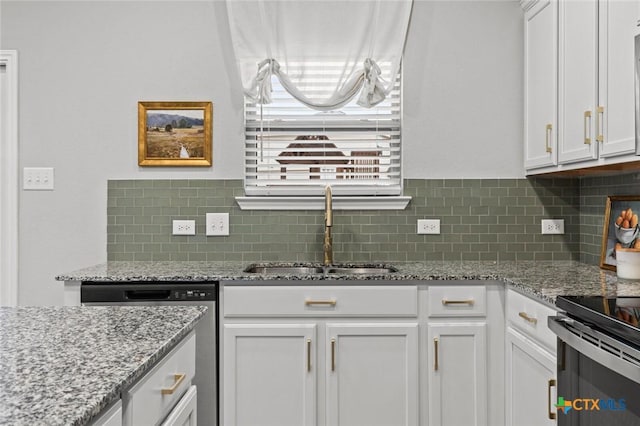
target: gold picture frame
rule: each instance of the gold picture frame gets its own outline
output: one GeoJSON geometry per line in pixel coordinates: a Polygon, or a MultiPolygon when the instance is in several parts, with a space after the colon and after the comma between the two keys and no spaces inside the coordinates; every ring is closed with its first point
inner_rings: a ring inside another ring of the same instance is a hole
{"type": "Polygon", "coordinates": [[[640,244],[640,228],[638,224],[638,215],[640,215],[640,195],[629,195],[625,196],[608,196],[606,203],[601,249],[600,264],[601,269],[616,270],[615,248],[618,243],[624,248],[633,247],[637,244],[640,244]],[[622,216],[624,212],[625,217],[622,216]]]}
{"type": "Polygon", "coordinates": [[[212,102],[181,102],[139,101],[138,106],[138,166],[202,166],[206,167],[212,165],[212,129],[213,107],[212,102]]]}

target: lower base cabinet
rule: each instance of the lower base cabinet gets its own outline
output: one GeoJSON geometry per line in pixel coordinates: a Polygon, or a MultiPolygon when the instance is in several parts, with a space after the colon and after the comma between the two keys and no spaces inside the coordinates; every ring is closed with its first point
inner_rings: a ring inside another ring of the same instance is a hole
{"type": "Polygon", "coordinates": [[[428,325],[429,361],[429,424],[444,426],[487,426],[487,393],[489,392],[487,380],[487,366],[486,321],[458,323],[434,322],[428,325]]]}
{"type": "Polygon", "coordinates": [[[197,426],[197,390],[196,386],[191,386],[190,388],[163,422],[161,426],[197,426]]]}
{"type": "Polygon", "coordinates": [[[291,324],[225,324],[224,332],[224,425],[233,426],[258,425],[297,426],[318,424],[318,396],[322,396],[326,409],[324,413],[326,424],[334,426],[383,425],[413,426],[418,424],[418,323],[332,323],[316,322],[291,324]],[[318,339],[320,333],[324,338],[318,339]]]}
{"type": "Polygon", "coordinates": [[[515,329],[508,326],[506,336],[506,398],[505,405],[507,426],[551,426],[556,424],[555,393],[554,385],[556,376],[556,356],[538,345],[515,329]]]}
{"type": "Polygon", "coordinates": [[[388,324],[327,324],[327,340],[325,344],[325,362],[327,409],[327,425],[345,426],[358,425],[382,426],[391,425],[418,425],[418,324],[388,324]]]}
{"type": "Polygon", "coordinates": [[[122,394],[123,412],[123,426],[151,426],[161,424],[169,426],[195,424],[196,402],[196,387],[191,384],[192,380],[195,375],[195,332],[191,332],[187,337],[162,359],[147,373],[122,394]]]}
{"type": "Polygon", "coordinates": [[[122,426],[122,419],[123,415],[122,408],[122,401],[118,400],[112,407],[108,409],[92,422],[90,426],[122,426]]]}
{"type": "Polygon", "coordinates": [[[316,324],[226,324],[224,328],[224,420],[223,425],[254,425],[307,426],[316,425],[316,390],[317,384],[316,347],[316,324]]]}

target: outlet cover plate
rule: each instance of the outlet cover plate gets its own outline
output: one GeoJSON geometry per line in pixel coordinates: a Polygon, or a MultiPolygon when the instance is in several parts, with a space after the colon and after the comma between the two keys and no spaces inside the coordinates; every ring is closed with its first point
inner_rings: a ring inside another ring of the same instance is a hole
{"type": "Polygon", "coordinates": [[[206,213],[206,236],[229,236],[229,213],[206,213]]]}
{"type": "Polygon", "coordinates": [[[440,219],[419,219],[417,222],[417,234],[440,234],[440,219]]]}
{"type": "Polygon", "coordinates": [[[541,222],[541,233],[543,234],[560,235],[564,234],[564,219],[542,219],[541,222]]]}
{"type": "Polygon", "coordinates": [[[195,235],[195,220],[172,220],[173,228],[173,235],[195,235]]]}

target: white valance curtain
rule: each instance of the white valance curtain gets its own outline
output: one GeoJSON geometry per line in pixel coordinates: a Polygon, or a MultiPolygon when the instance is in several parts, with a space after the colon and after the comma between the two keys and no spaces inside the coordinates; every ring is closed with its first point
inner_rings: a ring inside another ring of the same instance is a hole
{"type": "Polygon", "coordinates": [[[392,89],[399,68],[413,0],[226,0],[233,45],[246,97],[257,103],[271,103],[271,77],[276,76],[284,88],[296,99],[311,108],[322,111],[336,110],[358,95],[359,106],[372,107],[382,101],[392,89]],[[326,68],[322,81],[318,81],[318,66],[326,68]]]}

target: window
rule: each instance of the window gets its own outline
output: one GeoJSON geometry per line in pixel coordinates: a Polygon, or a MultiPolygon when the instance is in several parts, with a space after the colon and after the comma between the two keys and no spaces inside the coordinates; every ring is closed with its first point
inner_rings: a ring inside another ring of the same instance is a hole
{"type": "MultiPolygon", "coordinates": [[[[331,186],[335,195],[399,195],[402,189],[401,168],[401,78],[399,72],[393,88],[388,97],[375,107],[369,109],[358,106],[355,97],[350,103],[335,111],[321,112],[309,108],[295,99],[284,90],[276,77],[272,78],[272,103],[261,105],[245,100],[245,191],[247,195],[320,195],[327,184],[331,186]]],[[[322,86],[338,80],[344,64],[338,64],[332,69],[330,62],[315,63],[313,78],[304,83],[317,94],[330,93],[322,86]]],[[[288,74],[293,82],[297,84],[295,70],[289,69],[288,74]]],[[[306,68],[314,64],[305,63],[306,68]]],[[[379,64],[382,69],[386,64],[379,64]]]]}

